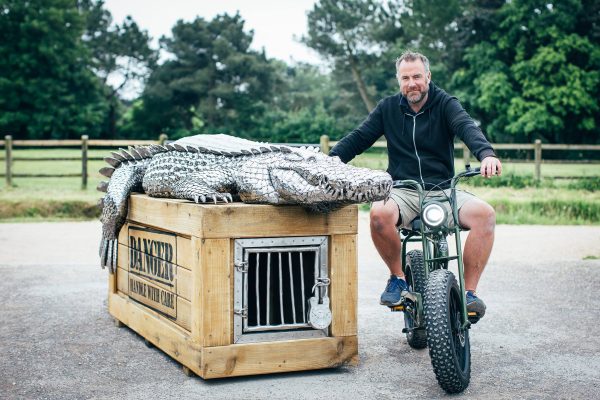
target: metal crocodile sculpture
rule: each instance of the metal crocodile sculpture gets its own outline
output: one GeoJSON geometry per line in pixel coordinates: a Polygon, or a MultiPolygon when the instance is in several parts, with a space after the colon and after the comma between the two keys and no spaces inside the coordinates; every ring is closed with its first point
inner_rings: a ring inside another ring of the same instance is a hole
{"type": "Polygon", "coordinates": [[[191,200],[197,203],[216,202],[231,202],[237,198],[246,203],[299,204],[316,211],[327,212],[344,204],[388,199],[393,179],[388,173],[346,165],[337,157],[330,157],[313,148],[294,148],[289,146],[255,142],[226,135],[214,135],[198,135],[184,138],[168,144],[131,147],[127,150],[122,149],[104,160],[111,166],[100,169],[100,173],[111,180],[98,184],[98,190],[107,192],[101,201],[102,238],[99,250],[102,268],[107,267],[114,273],[117,261],[117,237],[127,217],[128,198],[131,192],[143,192],[153,197],[165,197],[191,200]]]}

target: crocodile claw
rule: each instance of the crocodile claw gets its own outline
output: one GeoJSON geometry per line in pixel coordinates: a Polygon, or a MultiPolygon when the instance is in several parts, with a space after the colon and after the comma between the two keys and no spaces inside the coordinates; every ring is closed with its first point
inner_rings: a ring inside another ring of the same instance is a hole
{"type": "Polygon", "coordinates": [[[102,268],[108,267],[111,274],[115,272],[117,267],[118,244],[116,239],[110,239],[102,238],[100,246],[100,251],[101,264],[102,268]]]}

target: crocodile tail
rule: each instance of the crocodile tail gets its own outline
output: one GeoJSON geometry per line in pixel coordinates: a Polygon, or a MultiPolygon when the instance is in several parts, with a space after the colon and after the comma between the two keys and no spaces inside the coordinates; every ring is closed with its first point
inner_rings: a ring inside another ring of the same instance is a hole
{"type": "Polygon", "coordinates": [[[104,160],[110,165],[99,170],[101,174],[111,179],[108,181],[102,182],[98,185],[97,189],[106,193],[100,203],[102,210],[100,219],[102,223],[102,237],[99,250],[102,268],[109,267],[111,273],[115,272],[117,264],[118,236],[120,230],[126,220],[127,215],[128,197],[132,191],[142,191],[142,181],[147,165],[155,154],[168,151],[166,147],[158,145],[131,147],[127,150],[121,148],[118,152],[114,152],[104,160]]]}

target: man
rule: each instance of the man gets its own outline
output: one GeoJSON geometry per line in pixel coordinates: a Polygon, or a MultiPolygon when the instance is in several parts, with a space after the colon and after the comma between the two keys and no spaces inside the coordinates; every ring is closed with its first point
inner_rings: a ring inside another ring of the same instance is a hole
{"type": "MultiPolygon", "coordinates": [[[[439,184],[441,189],[449,188],[449,180],[454,174],[453,139],[459,137],[481,163],[481,175],[488,178],[501,173],[502,167],[492,147],[478,127],[456,99],[432,83],[428,59],[423,54],[407,51],[396,62],[396,71],[401,93],[383,99],[360,126],[345,137],[331,150],[330,156],[339,156],[343,162],[347,162],[370,147],[383,134],[387,141],[389,162],[388,171],[394,180],[411,179],[423,183],[428,190],[439,184]]],[[[391,306],[400,304],[403,294],[408,288],[402,269],[401,242],[397,232],[397,226],[410,226],[411,221],[418,215],[418,198],[416,191],[407,189],[393,189],[389,201],[373,202],[370,215],[371,236],[376,248],[390,270],[391,276],[381,297],[381,304],[391,306]]],[[[467,302],[468,311],[476,311],[481,318],[485,312],[485,304],[476,294],[476,288],[493,246],[495,221],[495,212],[489,204],[466,192],[457,191],[457,203],[459,210],[459,222],[462,227],[470,229],[463,253],[467,302]]]]}

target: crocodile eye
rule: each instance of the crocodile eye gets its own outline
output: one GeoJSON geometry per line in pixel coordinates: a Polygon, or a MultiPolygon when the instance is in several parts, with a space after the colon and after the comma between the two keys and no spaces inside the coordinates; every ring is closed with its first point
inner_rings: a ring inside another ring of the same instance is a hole
{"type": "Polygon", "coordinates": [[[306,161],[309,162],[316,162],[316,157],[314,156],[308,156],[310,157],[306,158],[306,161]]]}

